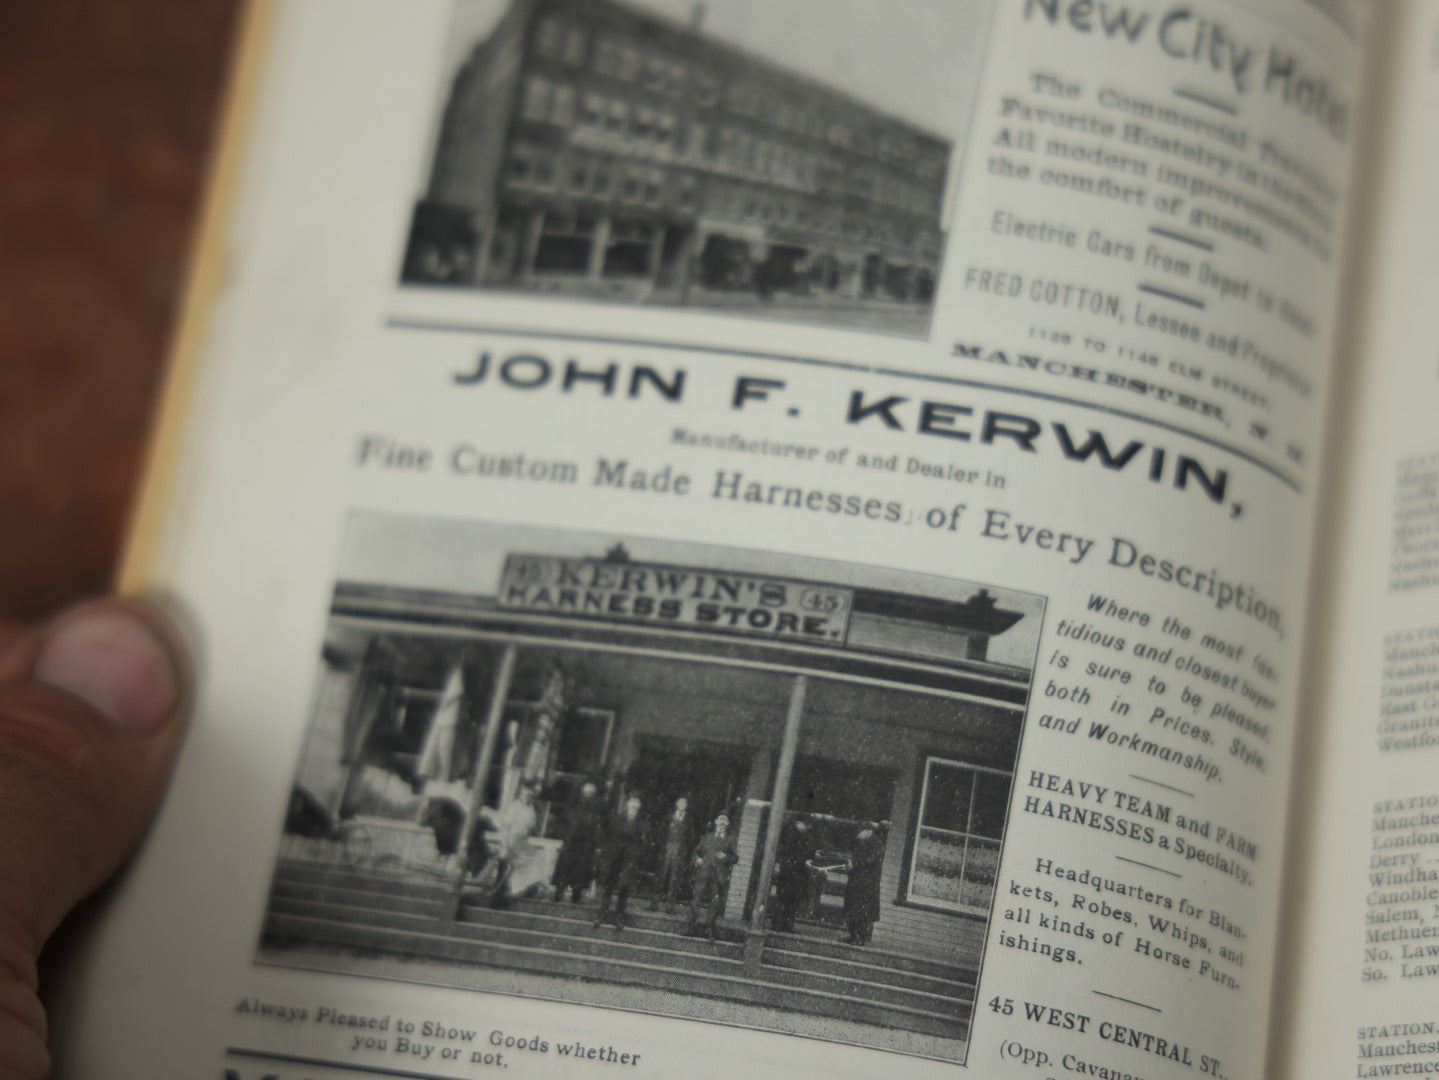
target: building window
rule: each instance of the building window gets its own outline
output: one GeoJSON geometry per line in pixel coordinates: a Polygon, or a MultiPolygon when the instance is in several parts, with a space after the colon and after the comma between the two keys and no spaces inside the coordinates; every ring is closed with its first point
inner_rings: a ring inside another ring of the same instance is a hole
{"type": "Polygon", "coordinates": [[[605,36],[597,42],[593,63],[596,71],[601,74],[612,77],[618,76],[620,65],[620,48],[618,43],[613,37],[605,36]]]}
{"type": "Polygon", "coordinates": [[[675,119],[672,113],[663,112],[656,115],[655,126],[655,138],[660,144],[668,145],[672,140],[675,124],[675,119]]]}
{"type": "Polygon", "coordinates": [[[606,121],[606,127],[609,131],[618,133],[624,129],[628,113],[626,105],[620,101],[612,101],[609,105],[606,121]]]}
{"type": "Polygon", "coordinates": [[[638,47],[623,44],[620,48],[620,54],[618,74],[620,78],[633,82],[638,77],[642,62],[642,57],[638,47]]]}
{"type": "Polygon", "coordinates": [[[588,126],[597,127],[601,125],[605,109],[605,100],[599,94],[588,93],[584,96],[581,114],[582,123],[588,126]]]}
{"type": "Polygon", "coordinates": [[[555,183],[556,171],[556,164],[554,158],[546,155],[536,157],[534,171],[534,178],[537,185],[544,186],[551,186],[555,183]]]}
{"type": "Polygon", "coordinates": [[[726,128],[722,135],[721,142],[721,159],[727,165],[733,168],[746,168],[750,166],[753,154],[753,141],[751,136],[735,128],[726,128]]]}
{"type": "Polygon", "coordinates": [[[998,866],[1000,842],[1012,781],[1011,774],[938,757],[928,757],[925,761],[904,899],[911,903],[958,912],[987,913],[992,903],[998,866]]]}
{"type": "Polygon", "coordinates": [[[564,62],[571,66],[580,66],[584,63],[586,39],[584,31],[579,28],[571,28],[565,36],[563,56],[564,62]]]}
{"type": "Polygon", "coordinates": [[[749,115],[753,113],[752,105],[754,94],[747,86],[736,82],[729,87],[726,102],[730,109],[743,115],[749,115]]]}
{"type": "Polygon", "coordinates": [[[631,129],[633,135],[640,139],[648,139],[654,124],[654,113],[648,108],[642,106],[636,108],[633,115],[631,129]]]}
{"type": "Polygon", "coordinates": [[[539,23],[536,34],[536,51],[542,56],[558,59],[564,54],[566,32],[562,21],[554,16],[547,16],[539,23]]]}
{"type": "Polygon", "coordinates": [[[775,148],[774,144],[764,140],[757,140],[755,148],[754,166],[759,172],[767,174],[771,172],[775,148]]]}
{"type": "Polygon", "coordinates": [[[714,76],[704,72],[696,74],[696,98],[701,107],[713,107],[719,101],[719,82],[714,76]]]}
{"type": "Polygon", "coordinates": [[[521,106],[521,116],[527,120],[543,122],[549,119],[551,97],[553,93],[553,84],[548,80],[538,76],[530,76],[525,80],[521,106]]]}
{"type": "Polygon", "coordinates": [[[550,116],[551,122],[559,126],[566,127],[570,126],[574,119],[575,113],[576,92],[573,87],[566,85],[559,85],[554,91],[550,116]]]}
{"type": "MultiPolygon", "coordinates": [[[[614,711],[581,707],[566,713],[561,720],[555,746],[554,763],[550,782],[552,788],[577,794],[584,783],[601,774],[613,737],[615,715],[614,711]]],[[[577,225],[576,232],[588,235],[593,232],[593,222],[588,229],[577,225]]],[[[563,835],[560,830],[547,835],[563,835]]]]}
{"type": "Polygon", "coordinates": [[[698,122],[690,125],[688,136],[688,145],[685,152],[692,157],[701,157],[705,155],[707,136],[707,126],[698,122]]]}
{"type": "Polygon", "coordinates": [[[593,193],[597,195],[604,195],[608,193],[610,189],[611,176],[607,168],[601,166],[597,166],[593,175],[592,186],[593,193]]]}
{"type": "Polygon", "coordinates": [[[655,226],[651,223],[634,219],[625,219],[621,218],[614,221],[612,229],[612,240],[617,242],[648,243],[655,237],[655,226]]]}

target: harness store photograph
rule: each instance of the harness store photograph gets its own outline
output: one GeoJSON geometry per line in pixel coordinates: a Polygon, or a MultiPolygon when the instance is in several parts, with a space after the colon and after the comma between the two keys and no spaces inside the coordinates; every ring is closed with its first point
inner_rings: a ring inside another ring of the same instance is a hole
{"type": "Polygon", "coordinates": [[[261,962],[574,1002],[744,1026],[958,1061],[964,1060],[1044,606],[1042,597],[981,584],[763,552],[605,535],[379,515],[355,515],[348,526],[319,661],[313,707],[286,812],[259,952],[261,962]]]}

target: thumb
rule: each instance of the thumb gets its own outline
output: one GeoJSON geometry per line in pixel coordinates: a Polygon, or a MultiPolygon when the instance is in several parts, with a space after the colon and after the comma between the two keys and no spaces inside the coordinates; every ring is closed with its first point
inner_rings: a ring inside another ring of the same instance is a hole
{"type": "Polygon", "coordinates": [[[37,997],[36,960],[47,938],[75,904],[112,874],[139,840],[162,791],[178,741],[184,682],[177,635],[155,610],[134,601],[111,599],[90,602],[63,613],[47,624],[0,643],[0,1080],[39,1080],[48,1070],[45,1015],[37,997]]]}

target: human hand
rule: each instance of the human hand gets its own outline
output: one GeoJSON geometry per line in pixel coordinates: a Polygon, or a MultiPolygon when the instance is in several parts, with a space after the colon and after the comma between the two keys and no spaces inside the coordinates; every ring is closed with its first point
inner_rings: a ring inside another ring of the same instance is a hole
{"type": "Polygon", "coordinates": [[[77,606],[34,628],[0,623],[0,1080],[39,1080],[49,1072],[46,1016],[38,996],[37,960],[44,944],[70,910],[114,873],[137,844],[159,800],[178,745],[186,681],[184,652],[172,627],[152,608],[131,600],[101,599],[77,606]]]}

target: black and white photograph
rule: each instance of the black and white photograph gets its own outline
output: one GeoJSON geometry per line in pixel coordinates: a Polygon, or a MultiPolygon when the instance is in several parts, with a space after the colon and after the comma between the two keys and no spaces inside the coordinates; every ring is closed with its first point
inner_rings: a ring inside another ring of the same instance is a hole
{"type": "Polygon", "coordinates": [[[357,513],[349,522],[319,656],[313,706],[288,802],[258,955],[261,963],[570,1002],[711,1022],[962,1062],[967,1048],[1043,614],[1043,597],[975,582],[726,547],[453,520],[357,513]]]}
{"type": "Polygon", "coordinates": [[[427,164],[416,197],[400,276],[403,285],[501,290],[581,301],[649,305],[919,337],[927,335],[994,0],[907,0],[897,5],[832,0],[456,0],[427,164]]]}

